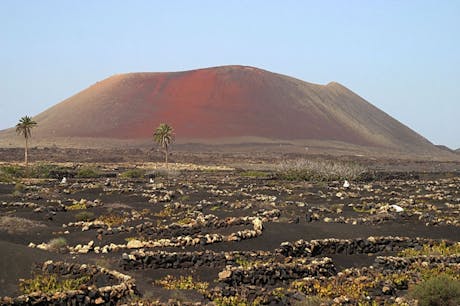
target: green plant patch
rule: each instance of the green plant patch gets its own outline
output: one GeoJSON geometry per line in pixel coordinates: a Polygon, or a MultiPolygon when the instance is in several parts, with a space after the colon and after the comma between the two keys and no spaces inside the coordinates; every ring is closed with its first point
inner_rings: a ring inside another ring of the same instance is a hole
{"type": "Polygon", "coordinates": [[[404,257],[427,256],[441,256],[460,255],[460,243],[455,243],[451,245],[447,245],[445,241],[432,245],[423,245],[422,249],[416,249],[410,248],[400,251],[397,256],[404,257]]]}
{"type": "Polygon", "coordinates": [[[66,207],[68,211],[69,210],[82,210],[87,209],[87,207],[85,203],[79,202],[77,202],[71,205],[66,207]]]}
{"type": "Polygon", "coordinates": [[[53,164],[43,163],[38,163],[32,166],[30,170],[29,176],[35,178],[57,178],[57,174],[62,172],[66,170],[65,169],[59,166],[53,164]]]}
{"type": "Polygon", "coordinates": [[[0,167],[0,172],[1,172],[12,177],[19,178],[23,177],[25,173],[25,169],[23,166],[15,165],[4,165],[0,167]]]}
{"type": "Polygon", "coordinates": [[[120,177],[125,178],[143,178],[146,172],[145,170],[141,169],[131,169],[126,171],[125,171],[120,174],[120,177]]]}
{"type": "Polygon", "coordinates": [[[83,167],[79,169],[78,170],[76,176],[78,178],[97,178],[101,176],[101,172],[97,169],[92,167],[83,167]]]}
{"type": "Polygon", "coordinates": [[[53,294],[59,292],[63,292],[71,290],[77,290],[83,285],[89,282],[90,278],[89,276],[83,276],[75,278],[64,278],[59,276],[55,274],[36,274],[33,278],[29,279],[20,279],[19,284],[20,291],[24,294],[30,294],[36,292],[41,292],[45,294],[53,294]]]}
{"type": "Polygon", "coordinates": [[[110,214],[106,215],[102,215],[97,218],[97,220],[102,222],[111,227],[116,226],[122,225],[124,223],[125,219],[125,217],[114,214],[110,214]]]}
{"type": "Polygon", "coordinates": [[[439,305],[452,306],[460,305],[460,280],[454,279],[448,275],[444,274],[440,274],[424,281],[410,288],[409,295],[418,301],[418,305],[423,306],[439,305]]]}
{"type": "Polygon", "coordinates": [[[171,290],[195,290],[203,294],[205,293],[210,283],[205,282],[201,282],[194,280],[192,276],[181,276],[178,278],[168,275],[163,278],[154,282],[155,285],[161,286],[166,289],[171,290]]]}
{"type": "Polygon", "coordinates": [[[270,177],[270,174],[266,172],[253,170],[249,170],[241,173],[242,178],[243,177],[256,178],[266,178],[270,177]]]}

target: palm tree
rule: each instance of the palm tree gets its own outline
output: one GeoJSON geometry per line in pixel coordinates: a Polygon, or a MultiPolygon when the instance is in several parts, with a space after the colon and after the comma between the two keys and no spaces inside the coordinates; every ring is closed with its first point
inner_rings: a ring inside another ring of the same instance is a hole
{"type": "Polygon", "coordinates": [[[173,128],[167,124],[163,123],[161,123],[157,129],[155,131],[153,137],[154,137],[154,141],[160,145],[163,148],[165,156],[165,162],[168,163],[168,148],[170,144],[174,141],[173,128]]]}
{"type": "Polygon", "coordinates": [[[23,135],[25,138],[25,161],[26,169],[28,166],[28,140],[31,136],[31,129],[35,127],[37,124],[31,117],[27,116],[20,118],[18,125],[17,123],[16,127],[16,131],[19,135],[23,135]]]}

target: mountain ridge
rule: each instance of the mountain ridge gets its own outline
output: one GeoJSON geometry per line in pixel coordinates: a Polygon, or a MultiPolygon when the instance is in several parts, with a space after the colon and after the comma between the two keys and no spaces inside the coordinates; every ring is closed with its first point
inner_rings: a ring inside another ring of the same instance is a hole
{"type": "Polygon", "coordinates": [[[154,129],[160,122],[166,122],[174,126],[177,137],[196,139],[212,139],[253,136],[284,140],[305,139],[339,141],[356,145],[408,150],[422,150],[429,151],[435,148],[429,141],[376,107],[343,85],[334,81],[324,85],[310,83],[288,76],[249,66],[231,65],[176,72],[136,72],[113,75],[96,83],[33,117],[39,123],[34,133],[38,138],[61,137],[81,137],[127,139],[150,139],[154,129]]]}

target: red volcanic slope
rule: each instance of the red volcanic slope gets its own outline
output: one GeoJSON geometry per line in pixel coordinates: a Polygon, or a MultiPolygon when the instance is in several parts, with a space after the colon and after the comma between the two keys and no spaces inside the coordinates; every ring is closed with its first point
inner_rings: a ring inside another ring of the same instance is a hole
{"type": "Polygon", "coordinates": [[[206,139],[227,137],[254,136],[286,140],[303,139],[336,140],[355,144],[391,147],[432,146],[428,141],[338,83],[323,85],[312,84],[282,75],[251,67],[241,66],[226,66],[189,71],[166,73],[131,73],[112,76],[88,88],[34,117],[39,126],[33,132],[40,138],[55,136],[72,137],[96,137],[130,139],[151,138],[154,128],[163,122],[173,125],[178,138],[206,139]]]}

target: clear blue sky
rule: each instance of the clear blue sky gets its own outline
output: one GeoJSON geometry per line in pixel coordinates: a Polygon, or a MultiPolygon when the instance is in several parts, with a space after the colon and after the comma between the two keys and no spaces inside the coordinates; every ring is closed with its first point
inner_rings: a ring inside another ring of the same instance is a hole
{"type": "Polygon", "coordinates": [[[344,0],[338,1],[228,1],[126,1],[0,0],[0,128],[11,127],[23,115],[35,115],[92,84],[115,73],[142,71],[174,71],[231,64],[251,65],[316,83],[340,82],[375,105],[437,144],[445,144],[453,148],[460,148],[460,14],[460,1],[411,1],[407,0],[357,1],[344,0]]]}

